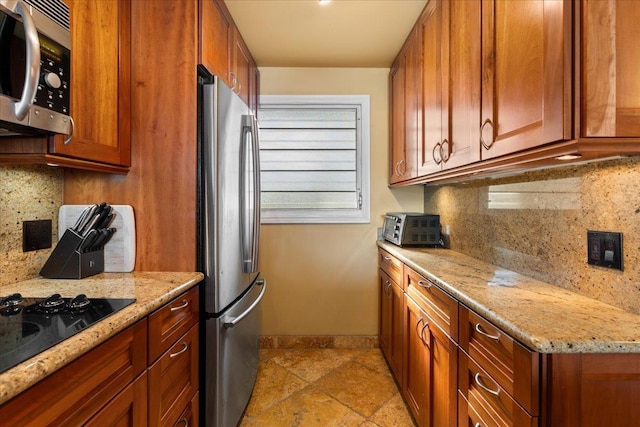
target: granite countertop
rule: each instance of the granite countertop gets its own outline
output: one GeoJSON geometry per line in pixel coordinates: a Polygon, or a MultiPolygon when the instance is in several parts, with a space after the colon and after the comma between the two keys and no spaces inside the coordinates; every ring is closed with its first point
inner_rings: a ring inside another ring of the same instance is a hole
{"type": "Polygon", "coordinates": [[[377,241],[378,246],[384,249],[425,277],[433,281],[457,300],[492,322],[530,349],[542,353],[640,353],[640,316],[596,300],[481,261],[451,250],[436,248],[402,248],[383,241],[377,241]]]}
{"type": "Polygon", "coordinates": [[[0,405],[36,383],[162,306],[204,279],[202,273],[188,272],[135,272],[133,273],[103,273],[80,280],[34,279],[0,287],[0,295],[7,295],[18,291],[25,297],[41,297],[57,292],[65,297],[84,293],[90,298],[135,298],[136,302],[111,315],[58,344],[0,374],[0,405]]]}

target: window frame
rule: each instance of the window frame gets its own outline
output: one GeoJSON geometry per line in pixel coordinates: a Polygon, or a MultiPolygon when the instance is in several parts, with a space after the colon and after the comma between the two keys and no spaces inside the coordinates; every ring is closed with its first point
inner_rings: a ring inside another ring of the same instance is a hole
{"type": "MultiPolygon", "coordinates": [[[[275,108],[287,106],[291,107],[322,108],[341,106],[355,108],[358,112],[356,122],[356,174],[359,178],[360,186],[360,207],[352,209],[265,209],[261,207],[261,224],[313,224],[370,223],[370,95],[260,95],[259,110],[271,106],[275,108]]],[[[258,113],[258,126],[260,129],[260,122],[258,113]]]]}

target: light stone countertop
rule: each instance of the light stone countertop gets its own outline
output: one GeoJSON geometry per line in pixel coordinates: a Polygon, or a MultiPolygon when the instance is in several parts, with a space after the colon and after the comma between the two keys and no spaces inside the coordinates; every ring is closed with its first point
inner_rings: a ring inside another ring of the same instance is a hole
{"type": "Polygon", "coordinates": [[[0,405],[51,374],[154,311],[203,280],[203,273],[189,272],[134,272],[132,273],[103,273],[80,280],[34,279],[7,285],[0,286],[0,297],[16,292],[21,293],[25,297],[44,297],[56,292],[67,298],[84,292],[89,298],[135,298],[136,302],[111,315],[73,336],[0,374],[0,405]]]}
{"type": "Polygon", "coordinates": [[[640,353],[640,316],[596,300],[481,261],[451,250],[438,248],[402,248],[384,241],[377,241],[377,245],[392,254],[424,277],[433,281],[454,298],[495,324],[528,348],[541,353],[640,353]]]}

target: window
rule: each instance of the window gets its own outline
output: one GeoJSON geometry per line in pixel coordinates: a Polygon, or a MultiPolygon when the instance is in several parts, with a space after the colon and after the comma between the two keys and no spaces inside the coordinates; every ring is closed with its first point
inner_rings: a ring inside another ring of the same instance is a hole
{"type": "Polygon", "coordinates": [[[370,219],[369,206],[369,96],[279,96],[261,96],[259,113],[261,180],[261,210],[263,223],[368,223],[370,219]]]}

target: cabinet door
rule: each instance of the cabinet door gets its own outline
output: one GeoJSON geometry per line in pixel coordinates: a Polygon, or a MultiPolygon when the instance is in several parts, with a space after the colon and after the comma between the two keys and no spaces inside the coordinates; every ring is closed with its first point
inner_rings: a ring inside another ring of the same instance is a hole
{"type": "Polygon", "coordinates": [[[582,78],[583,84],[581,137],[640,137],[640,80],[637,73],[640,68],[640,53],[638,49],[638,40],[640,40],[640,4],[635,0],[583,0],[582,5],[582,78]]]}
{"type": "Polygon", "coordinates": [[[449,157],[450,143],[448,136],[448,101],[447,80],[448,40],[447,33],[443,32],[444,17],[443,8],[449,8],[441,0],[429,1],[429,3],[419,22],[419,27],[422,50],[422,132],[421,145],[418,155],[418,175],[423,176],[440,170],[445,161],[449,157]]]}
{"type": "Polygon", "coordinates": [[[200,0],[199,35],[199,51],[200,63],[204,65],[210,73],[219,77],[228,85],[231,85],[229,73],[230,69],[232,38],[232,22],[226,8],[221,0],[200,0]]]}
{"type": "Polygon", "coordinates": [[[400,383],[402,382],[403,357],[404,351],[404,300],[402,288],[392,282],[391,290],[393,295],[392,306],[392,322],[391,345],[391,355],[390,362],[393,372],[400,383]]]}
{"type": "Polygon", "coordinates": [[[131,15],[131,0],[113,1],[95,1],[65,0],[69,5],[71,13],[71,32],[72,42],[70,92],[71,97],[70,114],[74,121],[72,139],[65,145],[65,136],[57,136],[53,138],[50,147],[53,154],[117,165],[130,166],[131,162],[130,139],[130,131],[131,15]]]}
{"type": "Polygon", "coordinates": [[[380,294],[379,305],[379,345],[386,359],[390,362],[391,358],[391,344],[392,326],[393,300],[392,279],[383,271],[379,269],[380,294]]]}
{"type": "Polygon", "coordinates": [[[245,43],[235,25],[233,31],[232,64],[231,77],[233,89],[249,107],[250,104],[250,94],[252,85],[251,83],[254,66],[254,61],[245,43]]]}
{"type": "Polygon", "coordinates": [[[146,371],[131,384],[130,384],[112,400],[85,425],[87,427],[106,427],[117,426],[138,427],[147,425],[147,375],[146,371]]]}
{"type": "Polygon", "coordinates": [[[417,31],[415,27],[409,36],[390,72],[391,150],[391,160],[390,183],[395,183],[407,180],[417,176],[417,153],[421,146],[420,141],[422,137],[420,112],[421,108],[421,78],[419,59],[420,55],[417,31]]]}
{"type": "Polygon", "coordinates": [[[443,331],[433,324],[432,319],[429,318],[429,334],[430,362],[429,360],[430,372],[429,377],[431,378],[430,391],[431,401],[429,407],[431,409],[428,416],[430,422],[426,424],[430,426],[447,427],[455,427],[457,414],[457,385],[458,387],[457,375],[458,369],[457,346],[443,331]]]}
{"type": "Polygon", "coordinates": [[[480,111],[481,77],[481,28],[480,23],[481,5],[480,1],[456,0],[448,0],[449,13],[448,28],[446,26],[447,20],[442,21],[446,24],[442,31],[449,34],[449,47],[448,75],[449,83],[449,112],[450,116],[448,140],[449,144],[443,144],[443,151],[448,158],[443,165],[444,170],[473,163],[480,160],[480,111]]]}
{"type": "Polygon", "coordinates": [[[481,129],[482,159],[488,159],[571,137],[571,125],[571,8],[573,2],[534,0],[508,1],[497,0],[482,0],[482,122],[481,129]]]}
{"type": "Polygon", "coordinates": [[[431,382],[430,357],[431,359],[429,344],[430,340],[429,325],[427,316],[413,300],[405,295],[405,358],[403,388],[403,393],[410,409],[419,427],[428,426],[430,395],[429,386],[431,382]]]}

